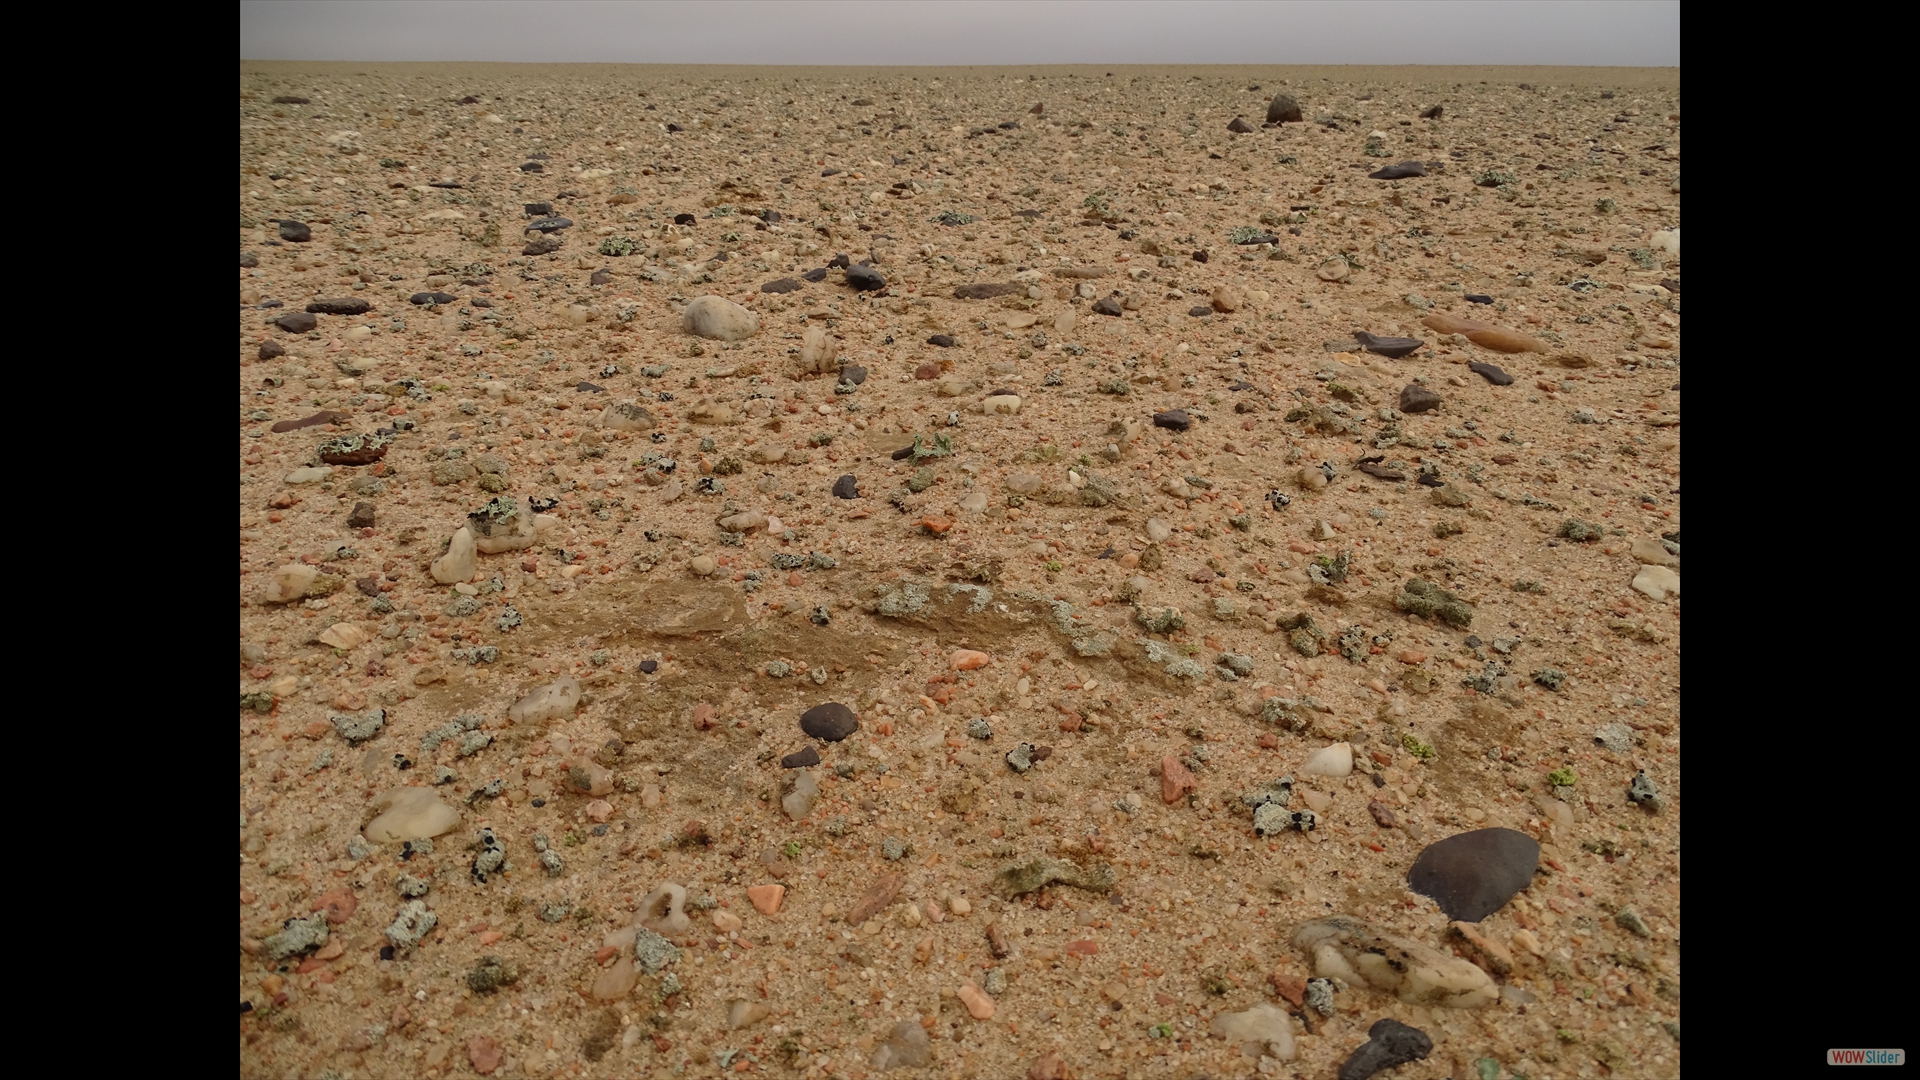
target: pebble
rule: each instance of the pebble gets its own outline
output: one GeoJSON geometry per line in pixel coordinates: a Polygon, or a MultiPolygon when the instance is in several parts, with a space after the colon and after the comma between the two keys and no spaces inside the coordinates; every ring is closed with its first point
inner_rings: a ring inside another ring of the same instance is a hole
{"type": "Polygon", "coordinates": [[[962,984],[955,993],[974,1019],[984,1021],[992,1018],[996,1010],[995,1002],[973,982],[969,981],[962,984]]]}
{"type": "Polygon", "coordinates": [[[1154,413],[1152,419],[1153,426],[1178,431],[1186,431],[1191,427],[1192,419],[1183,409],[1173,409],[1154,413]]]}
{"type": "Polygon", "coordinates": [[[741,341],[753,336],[761,326],[759,315],[720,296],[708,295],[695,298],[689,303],[684,314],[683,325],[688,332],[700,337],[730,342],[741,341]]]}
{"type": "Polygon", "coordinates": [[[1197,781],[1189,769],[1174,755],[1168,754],[1163,757],[1160,776],[1161,781],[1163,801],[1169,804],[1179,801],[1186,793],[1197,791],[1197,781]]]}
{"type": "Polygon", "coordinates": [[[993,660],[990,654],[978,651],[961,649],[954,652],[951,657],[950,662],[954,670],[961,671],[972,671],[986,666],[993,660]]]}
{"type": "Polygon", "coordinates": [[[1323,261],[1316,269],[1316,276],[1321,280],[1331,282],[1338,282],[1346,280],[1351,275],[1351,267],[1344,258],[1336,256],[1323,261]]]}
{"type": "Polygon", "coordinates": [[[1302,113],[1299,103],[1290,93],[1279,92],[1271,99],[1266,114],[1266,123],[1273,124],[1295,122],[1302,122],[1302,113]]]}
{"type": "Polygon", "coordinates": [[[1016,283],[973,283],[958,286],[953,293],[954,298],[966,300],[979,299],[991,299],[1008,295],[1024,295],[1028,286],[1016,283]]]}
{"type": "Polygon", "coordinates": [[[921,1068],[931,1061],[931,1047],[926,1030],[915,1020],[903,1020],[894,1024],[886,1039],[875,1050],[868,1066],[877,1072],[900,1068],[921,1068]]]}
{"type": "Polygon", "coordinates": [[[333,468],[323,467],[304,467],[292,471],[284,477],[284,482],[290,485],[301,485],[322,482],[333,474],[333,468]]]}
{"type": "Polygon", "coordinates": [[[1394,180],[1415,177],[1423,177],[1427,175],[1427,171],[1422,161],[1410,160],[1387,166],[1368,174],[1368,178],[1379,180],[1394,180]]]}
{"type": "Polygon", "coordinates": [[[718,567],[717,560],[711,555],[701,555],[689,560],[689,570],[696,575],[704,577],[713,575],[718,567]]]}
{"type": "Polygon", "coordinates": [[[1676,597],[1680,594],[1680,576],[1666,566],[1643,566],[1632,580],[1631,586],[1634,590],[1643,594],[1656,601],[1665,601],[1670,595],[1676,597]]]}
{"type": "Polygon", "coordinates": [[[1173,530],[1169,523],[1163,519],[1155,517],[1147,520],[1145,524],[1145,531],[1150,541],[1157,544],[1162,543],[1171,538],[1173,530]]]}
{"type": "Polygon", "coordinates": [[[1337,1080],[1366,1080],[1381,1071],[1414,1061],[1425,1059],[1433,1049],[1432,1039],[1425,1033],[1388,1016],[1376,1021],[1368,1030],[1369,1040],[1353,1051],[1338,1069],[1337,1080]]]}
{"type": "Polygon", "coordinates": [[[1408,384],[1400,393],[1398,405],[1399,411],[1410,414],[1415,414],[1436,409],[1442,404],[1442,397],[1438,393],[1417,384],[1408,384]]]}
{"type": "Polygon", "coordinates": [[[349,316],[362,314],[370,310],[371,306],[367,300],[360,298],[319,299],[309,303],[305,309],[307,313],[349,316]]]}
{"type": "Polygon", "coordinates": [[[1008,394],[997,394],[985,398],[982,402],[982,410],[989,415],[1000,415],[1011,416],[1018,413],[1022,404],[1022,398],[1016,395],[1008,394]]]}
{"type": "Polygon", "coordinates": [[[1426,345],[1423,340],[1413,338],[1376,336],[1363,331],[1355,331],[1353,335],[1355,339],[1366,351],[1392,359],[1403,357],[1426,345]]]}
{"type": "Polygon", "coordinates": [[[626,998],[638,983],[639,975],[632,956],[623,954],[612,965],[597,976],[590,990],[591,997],[603,1001],[614,1001],[626,998]]]}
{"type": "Polygon", "coordinates": [[[657,885],[642,901],[635,914],[634,925],[669,937],[683,935],[691,926],[691,920],[684,910],[688,890],[677,883],[669,881],[657,885]]]}
{"type": "Polygon", "coordinates": [[[1299,770],[1303,775],[1320,775],[1332,777],[1344,777],[1351,774],[1353,767],[1353,754],[1351,745],[1345,742],[1339,742],[1312,752],[1303,761],[1299,770]]]}
{"type": "Polygon", "coordinates": [[[569,218],[558,216],[552,216],[530,221],[523,226],[523,231],[547,233],[552,233],[572,227],[575,223],[569,218]]]}
{"type": "Polygon", "coordinates": [[[837,498],[850,500],[860,498],[857,477],[852,474],[845,474],[838,478],[832,488],[832,495],[837,498]]]}
{"type": "Polygon", "coordinates": [[[854,712],[846,705],[836,702],[822,703],[808,710],[800,717],[800,726],[807,735],[830,742],[839,742],[856,732],[860,725],[854,712]]]}
{"type": "Polygon", "coordinates": [[[451,304],[457,300],[456,296],[443,292],[436,291],[432,292],[419,292],[412,294],[409,298],[410,303],[421,306],[451,304]]]}
{"type": "Polygon", "coordinates": [[[1245,1056],[1260,1057],[1259,1047],[1280,1061],[1291,1061],[1296,1054],[1290,1017],[1286,1011],[1270,1003],[1261,1002],[1242,1012],[1218,1014],[1208,1027],[1211,1033],[1237,1045],[1258,1044],[1254,1052],[1245,1056]]]}
{"type": "Polygon", "coordinates": [[[305,312],[290,312],[271,320],[271,324],[289,333],[302,334],[312,331],[318,326],[318,320],[315,315],[305,312]]]}
{"type": "Polygon", "coordinates": [[[887,283],[884,277],[876,270],[865,264],[849,265],[845,271],[846,283],[857,291],[871,291],[884,289],[887,283]]]}
{"type": "Polygon", "coordinates": [[[1097,300],[1091,305],[1091,309],[1094,313],[1115,317],[1124,315],[1124,309],[1119,299],[1113,296],[1107,296],[1097,300]]]}
{"type": "Polygon", "coordinates": [[[283,241],[298,243],[303,243],[311,241],[312,233],[310,226],[301,222],[290,220],[280,220],[278,234],[283,241]]]}
{"type": "Polygon", "coordinates": [[[1641,563],[1656,566],[1675,567],[1679,566],[1679,558],[1668,551],[1659,541],[1646,538],[1638,538],[1633,541],[1630,550],[1631,556],[1641,563]]]}
{"type": "Polygon", "coordinates": [[[820,764],[821,758],[817,750],[810,745],[798,751],[785,756],[781,760],[782,767],[787,769],[805,768],[820,764]]]}
{"type": "Polygon", "coordinates": [[[1540,857],[1540,844],[1528,835],[1508,828],[1487,828],[1456,834],[1428,846],[1420,853],[1407,874],[1411,890],[1434,899],[1450,919],[1477,923],[1501,909],[1515,894],[1529,886],[1540,857]]]}
{"type": "Polygon", "coordinates": [[[951,335],[943,334],[934,334],[927,339],[927,343],[938,347],[949,348],[955,346],[955,340],[951,335]]]}
{"type": "Polygon", "coordinates": [[[1502,386],[1511,385],[1514,381],[1514,377],[1497,366],[1481,362],[1469,362],[1467,366],[1469,370],[1482,376],[1490,384],[1502,386]]]}
{"type": "Polygon", "coordinates": [[[1230,132],[1237,133],[1249,133],[1253,132],[1257,129],[1241,117],[1237,116],[1228,124],[1227,128],[1230,132]]]}

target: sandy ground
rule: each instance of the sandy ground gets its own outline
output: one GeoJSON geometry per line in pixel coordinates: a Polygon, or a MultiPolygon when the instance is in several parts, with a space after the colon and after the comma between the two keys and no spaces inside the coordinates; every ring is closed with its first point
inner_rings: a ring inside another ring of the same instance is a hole
{"type": "Polygon", "coordinates": [[[1383,1016],[1425,1031],[1433,1051],[1392,1077],[1676,1076],[1679,1070],[1679,599],[1633,588],[1649,563],[1679,565],[1679,259],[1679,72],[1534,68],[1193,68],[877,69],[244,63],[240,94],[240,1074],[251,1077],[879,1075],[900,1021],[919,1024],[928,1060],[894,1076],[1331,1077],[1383,1016]],[[1297,1000],[1317,961],[1290,943],[1296,926],[1336,913],[1487,969],[1497,1000],[1478,1009],[1416,1004],[1343,981],[1328,1017],[1297,1000]],[[1533,884],[1461,938],[1406,874],[1426,844],[1497,825],[1541,841],[1533,884]],[[631,970],[640,900],[664,881],[688,890],[678,960],[651,974],[631,970]],[[443,585],[430,567],[476,511],[531,542],[479,558],[470,579],[443,585]],[[372,836],[382,798],[409,786],[438,799],[428,852],[372,836]],[[1260,836],[1240,795],[1285,775],[1318,827],[1260,836]],[[1003,895],[995,874],[1045,854],[1113,883],[1003,895]],[[758,330],[738,342],[689,335],[682,312],[705,294],[750,308],[758,330]],[[1213,1018],[1268,1002],[1289,1013],[1290,1048],[1211,1035],[1213,1018]],[[1406,611],[1408,582],[1432,582],[1472,606],[1466,627],[1406,611]],[[843,742],[809,740],[798,715],[829,700],[851,706],[861,727],[843,742]],[[816,748],[819,802],[791,818],[783,756],[816,748]],[[1501,352],[1434,325],[1435,316],[1491,323],[1540,351],[1501,352]],[[362,299],[369,309],[292,332],[270,322],[320,300],[362,299]],[[508,713],[530,690],[570,677],[580,692],[546,719],[508,713]],[[529,202],[571,220],[551,252],[526,256],[529,202]],[[323,465],[323,442],[379,432],[377,463],[323,465]],[[828,262],[841,253],[881,274],[885,289],[857,293],[828,262]],[[1351,775],[1306,776],[1308,753],[1350,745],[1351,775]],[[1423,342],[1397,360],[1366,352],[1355,331],[1423,342]],[[1303,122],[1261,127],[1276,91],[1297,97],[1303,122]],[[1657,812],[1627,801],[1637,773],[1658,786],[1657,812]],[[1429,175],[1388,181],[1367,172],[1411,159],[1429,175]],[[1438,393],[1437,409],[1401,412],[1410,385],[1438,393]],[[484,828],[507,862],[478,880],[484,828]],[[1048,751],[1022,774],[1004,760],[1020,743],[1048,751]],[[778,882],[785,896],[767,915],[746,890],[778,882]]]}

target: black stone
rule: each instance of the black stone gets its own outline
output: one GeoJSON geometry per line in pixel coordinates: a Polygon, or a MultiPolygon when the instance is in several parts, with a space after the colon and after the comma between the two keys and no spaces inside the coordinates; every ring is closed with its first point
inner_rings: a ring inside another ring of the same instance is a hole
{"type": "Polygon", "coordinates": [[[459,104],[479,104],[481,99],[478,96],[472,95],[467,95],[459,100],[459,104]]]}
{"type": "Polygon", "coordinates": [[[1369,1030],[1369,1040],[1354,1051],[1340,1067],[1337,1073],[1338,1080],[1365,1080],[1384,1070],[1410,1062],[1427,1058],[1433,1048],[1432,1040],[1426,1033],[1389,1017],[1376,1021],[1369,1030]]]}
{"type": "Polygon", "coordinates": [[[271,324],[289,333],[305,333],[314,330],[317,326],[318,320],[314,315],[304,312],[290,312],[271,321],[271,324]]]}
{"type": "Polygon", "coordinates": [[[810,745],[801,750],[785,756],[781,760],[782,767],[789,769],[810,767],[820,763],[821,758],[817,750],[810,745]]]}
{"type": "Polygon", "coordinates": [[[1404,161],[1384,167],[1368,174],[1368,178],[1379,180],[1394,180],[1413,177],[1423,177],[1428,174],[1425,165],[1419,161],[1404,161]]]}
{"type": "Polygon", "coordinates": [[[1095,301],[1091,308],[1093,312],[1109,316],[1118,317],[1123,315],[1124,308],[1118,299],[1112,296],[1107,296],[1095,301]]]}
{"type": "Polygon", "coordinates": [[[586,381],[582,381],[577,384],[576,389],[579,392],[585,392],[602,393],[606,392],[604,388],[586,381]]]}
{"type": "Polygon", "coordinates": [[[834,497],[842,499],[855,499],[860,497],[857,487],[857,477],[852,474],[847,474],[840,477],[834,484],[832,490],[834,497]]]}
{"type": "Polygon", "coordinates": [[[1419,413],[1429,411],[1439,407],[1442,402],[1441,396],[1428,388],[1409,383],[1402,391],[1399,397],[1398,408],[1403,413],[1419,413]]]}
{"type": "Polygon", "coordinates": [[[286,349],[276,341],[270,340],[261,343],[258,349],[258,359],[263,360],[273,359],[286,355],[286,349]]]}
{"type": "Polygon", "coordinates": [[[1179,431],[1189,430],[1192,420],[1184,410],[1174,409],[1155,413],[1152,418],[1153,426],[1179,431]]]}
{"type": "Polygon", "coordinates": [[[544,217],[554,214],[552,203],[541,202],[524,204],[524,213],[530,217],[544,217]]]}
{"type": "Polygon", "coordinates": [[[529,161],[519,166],[520,171],[527,173],[544,173],[544,165],[536,161],[529,161]]]}
{"type": "Polygon", "coordinates": [[[1680,294],[1680,281],[1677,279],[1661,279],[1660,285],[1676,295],[1680,294]]]}
{"type": "Polygon", "coordinates": [[[772,294],[781,294],[793,292],[799,290],[804,286],[794,278],[781,278],[761,285],[761,292],[772,294]]]}
{"type": "Polygon", "coordinates": [[[825,279],[828,271],[824,268],[817,268],[807,271],[801,275],[804,281],[817,283],[825,279]]]}
{"type": "Polygon", "coordinates": [[[339,298],[335,299],[323,299],[309,303],[305,310],[312,314],[347,315],[360,315],[371,309],[370,302],[360,298],[339,298]]]}
{"type": "Polygon", "coordinates": [[[1419,339],[1396,337],[1379,337],[1363,331],[1355,331],[1353,336],[1367,351],[1390,358],[1402,357],[1422,347],[1426,343],[1419,339]]]}
{"type": "Polygon", "coordinates": [[[410,303],[421,306],[432,305],[443,305],[455,302],[457,297],[451,294],[436,291],[413,293],[409,298],[410,303]]]}
{"type": "Polygon", "coordinates": [[[287,220],[279,221],[279,235],[281,239],[290,242],[310,242],[312,234],[310,226],[302,222],[287,220]]]}
{"type": "Polygon", "coordinates": [[[243,252],[239,258],[239,264],[241,268],[253,268],[258,266],[258,258],[256,254],[252,252],[243,252]]]}
{"type": "Polygon", "coordinates": [[[380,948],[379,953],[379,958],[384,961],[391,961],[395,955],[395,947],[391,945],[385,945],[380,948]]]}
{"type": "Polygon", "coordinates": [[[573,226],[574,222],[570,218],[556,216],[554,217],[546,217],[527,223],[523,229],[527,231],[538,231],[544,233],[556,232],[573,226]]]}
{"type": "Polygon", "coordinates": [[[603,285],[611,283],[613,276],[609,271],[603,269],[594,272],[590,277],[589,282],[590,285],[603,285]]]}
{"type": "Polygon", "coordinates": [[[814,707],[803,713],[800,719],[801,728],[809,736],[831,742],[839,742],[859,730],[859,723],[853,711],[846,705],[835,702],[828,702],[814,707]]]}
{"type": "Polygon", "coordinates": [[[1188,314],[1192,317],[1204,317],[1212,314],[1212,310],[1210,306],[1204,305],[1197,305],[1189,309],[1188,314]]]}
{"type": "Polygon", "coordinates": [[[523,249],[522,256],[537,256],[550,254],[560,249],[564,242],[559,236],[543,235],[529,242],[523,249]]]}
{"type": "Polygon", "coordinates": [[[824,177],[829,177],[840,174],[842,170],[835,168],[827,168],[822,171],[821,176],[824,177]]]}
{"type": "Polygon", "coordinates": [[[1540,856],[1540,843],[1520,831],[1504,828],[1488,828],[1457,834],[1424,848],[1409,871],[1408,880],[1411,890],[1434,899],[1450,919],[1477,923],[1501,909],[1517,893],[1530,884],[1540,856]]]}
{"type": "Polygon", "coordinates": [[[282,95],[272,98],[272,104],[279,104],[302,105],[310,104],[310,99],[305,97],[288,95],[282,95]]]}
{"type": "Polygon", "coordinates": [[[1424,110],[1419,114],[1419,118],[1424,119],[1438,119],[1442,117],[1444,110],[1442,105],[1435,105],[1424,110]]]}
{"type": "Polygon", "coordinates": [[[912,454],[914,446],[911,444],[892,452],[890,458],[895,461],[904,460],[912,454]]]}
{"type": "Polygon", "coordinates": [[[697,219],[695,215],[690,213],[682,213],[674,215],[674,223],[677,225],[692,225],[696,223],[697,219]]]}
{"type": "Polygon", "coordinates": [[[1255,128],[1241,117],[1236,116],[1229,124],[1227,128],[1230,132],[1239,133],[1250,133],[1256,130],[1255,128]]]}
{"type": "Polygon", "coordinates": [[[464,185],[456,181],[429,181],[429,187],[440,189],[461,189],[464,185]]]}
{"type": "Polygon", "coordinates": [[[853,265],[846,268],[846,283],[857,291],[873,291],[885,288],[887,283],[885,279],[878,271],[867,265],[853,265]]]}
{"type": "Polygon", "coordinates": [[[1491,364],[1474,361],[1467,365],[1470,370],[1486,379],[1490,384],[1503,386],[1512,384],[1514,380],[1512,376],[1497,366],[1491,364]]]}
{"type": "Polygon", "coordinates": [[[1299,104],[1293,96],[1283,91],[1276,94],[1271,101],[1266,113],[1266,122],[1270,124],[1293,122],[1301,122],[1303,118],[1299,104]]]}
{"type": "Polygon", "coordinates": [[[1489,305],[1495,302],[1491,296],[1482,294],[1464,294],[1463,298],[1469,302],[1489,305]]]}
{"type": "Polygon", "coordinates": [[[643,674],[653,674],[657,671],[659,666],[658,661],[652,660],[645,660],[640,663],[639,667],[643,674]]]}
{"type": "Polygon", "coordinates": [[[710,261],[722,262],[726,262],[730,261],[730,254],[725,251],[720,251],[713,256],[710,261]]]}
{"type": "Polygon", "coordinates": [[[945,348],[952,347],[956,344],[952,336],[944,334],[936,334],[929,337],[926,343],[936,346],[945,348]]]}
{"type": "Polygon", "coordinates": [[[373,503],[365,501],[357,501],[347,521],[348,526],[352,528],[372,528],[375,524],[376,507],[373,503]]]}
{"type": "Polygon", "coordinates": [[[856,365],[849,365],[839,370],[839,382],[856,386],[863,384],[868,376],[868,371],[863,367],[856,365]]]}
{"type": "Polygon", "coordinates": [[[1201,263],[1207,263],[1209,260],[1209,256],[1206,250],[1198,250],[1193,252],[1191,256],[1192,260],[1201,263]]]}
{"type": "Polygon", "coordinates": [[[252,1002],[243,1000],[239,1004],[239,1013],[244,1015],[253,1011],[253,1006],[252,1002]]]}
{"type": "Polygon", "coordinates": [[[670,121],[666,126],[666,130],[671,133],[681,132],[685,130],[681,125],[670,121]]]}
{"type": "Polygon", "coordinates": [[[763,209],[758,216],[763,222],[771,224],[778,223],[784,219],[782,214],[776,210],[768,209],[763,209]]]}

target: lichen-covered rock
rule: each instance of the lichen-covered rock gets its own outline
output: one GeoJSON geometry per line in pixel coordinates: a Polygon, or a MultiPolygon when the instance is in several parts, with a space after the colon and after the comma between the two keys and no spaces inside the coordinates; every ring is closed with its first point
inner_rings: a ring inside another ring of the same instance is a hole
{"type": "Polygon", "coordinates": [[[412,948],[436,928],[438,920],[437,914],[428,909],[424,901],[412,900],[401,906],[393,922],[384,932],[387,939],[396,948],[403,949],[412,948]]]}
{"type": "Polygon", "coordinates": [[[1453,593],[1438,585],[1419,578],[1409,579],[1395,599],[1395,604],[1400,610],[1435,619],[1463,629],[1471,627],[1474,609],[1453,593]]]}
{"type": "Polygon", "coordinates": [[[1292,943],[1312,959],[1316,975],[1391,994],[1407,1004],[1478,1009],[1498,999],[1498,988],[1486,972],[1466,960],[1444,954],[1437,949],[1385,933],[1363,921],[1342,915],[1305,923],[1293,934],[1292,943]]]}
{"type": "Polygon", "coordinates": [[[1103,863],[1087,869],[1048,856],[1041,856],[1002,870],[994,879],[993,888],[1004,896],[1011,897],[1034,891],[1055,882],[1094,892],[1104,893],[1110,891],[1116,879],[1113,867],[1103,863]]]}
{"type": "Polygon", "coordinates": [[[262,944],[269,959],[276,962],[322,947],[327,943],[330,935],[326,911],[319,911],[302,918],[288,919],[283,925],[283,929],[265,938],[262,944]]]}
{"type": "Polygon", "coordinates": [[[657,419],[651,411],[631,400],[614,403],[601,411],[601,426],[607,429],[619,431],[641,431],[650,430],[657,426],[657,419]]]}
{"type": "Polygon", "coordinates": [[[319,575],[318,568],[299,563],[291,563],[276,570],[270,577],[263,595],[264,602],[283,604],[303,599],[319,575]]]}

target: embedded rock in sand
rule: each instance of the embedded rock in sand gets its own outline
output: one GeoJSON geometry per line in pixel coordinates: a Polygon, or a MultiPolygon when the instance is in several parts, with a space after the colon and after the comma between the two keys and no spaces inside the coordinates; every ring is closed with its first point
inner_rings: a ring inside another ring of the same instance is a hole
{"type": "Polygon", "coordinates": [[[452,829],[460,820],[459,812],[440,801],[429,788],[400,787],[393,789],[374,801],[372,808],[383,811],[362,831],[366,838],[377,843],[395,843],[438,836],[452,829]]]}
{"type": "Polygon", "coordinates": [[[683,325],[688,332],[704,338],[732,342],[744,340],[754,335],[760,327],[760,316],[744,307],[718,296],[708,295],[696,298],[687,305],[683,325]]]}
{"type": "Polygon", "coordinates": [[[430,564],[430,572],[435,581],[441,584],[454,584],[469,580],[477,571],[476,543],[470,528],[464,526],[454,532],[445,553],[430,564]]]}
{"type": "Polygon", "coordinates": [[[537,723],[550,719],[560,719],[571,715],[581,696],[580,682],[570,676],[563,676],[553,682],[536,688],[525,695],[509,709],[509,719],[516,723],[537,723]]]}
{"type": "Polygon", "coordinates": [[[1311,958],[1317,977],[1339,979],[1393,995],[1407,1004],[1476,1009],[1495,1002],[1499,990],[1485,971],[1467,961],[1410,940],[1386,934],[1362,920],[1344,916],[1334,916],[1301,925],[1292,936],[1292,943],[1311,958]]]}
{"type": "Polygon", "coordinates": [[[663,882],[652,890],[642,901],[635,915],[635,924],[669,937],[676,937],[685,933],[691,924],[690,916],[685,915],[686,889],[675,882],[663,882]]]}
{"type": "Polygon", "coordinates": [[[1280,1061],[1292,1061],[1295,1051],[1289,1014],[1273,1004],[1262,1002],[1242,1012],[1218,1014],[1210,1025],[1211,1033],[1237,1045],[1257,1044],[1256,1052],[1248,1056],[1260,1056],[1259,1050],[1264,1050],[1280,1061]]]}

